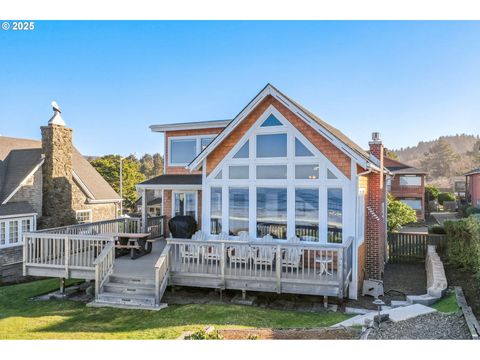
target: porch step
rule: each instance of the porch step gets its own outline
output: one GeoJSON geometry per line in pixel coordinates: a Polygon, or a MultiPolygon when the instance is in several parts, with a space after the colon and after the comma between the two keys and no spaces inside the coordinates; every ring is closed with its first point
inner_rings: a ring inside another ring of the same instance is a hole
{"type": "Polygon", "coordinates": [[[395,308],[407,306],[412,304],[407,301],[395,300],[392,300],[391,303],[391,308],[395,308]]]}
{"type": "Polygon", "coordinates": [[[104,286],[102,291],[110,293],[129,294],[136,294],[153,295],[155,290],[155,285],[143,284],[133,284],[113,282],[111,280],[106,284],[104,286]]]}
{"type": "Polygon", "coordinates": [[[113,305],[123,305],[140,306],[155,307],[155,297],[153,294],[149,295],[145,294],[127,294],[111,292],[102,292],[98,297],[97,301],[101,303],[107,303],[113,305]]]}
{"type": "Polygon", "coordinates": [[[407,301],[411,304],[419,304],[428,306],[433,304],[439,300],[439,297],[434,297],[427,294],[422,294],[424,295],[408,295],[407,297],[407,301]]]}
{"type": "Polygon", "coordinates": [[[87,304],[88,307],[108,307],[124,309],[150,310],[157,311],[165,308],[169,306],[165,303],[162,303],[156,306],[135,305],[129,304],[117,304],[96,300],[87,304]]]}
{"type": "Polygon", "coordinates": [[[132,277],[122,276],[121,276],[113,274],[109,277],[109,282],[112,283],[124,284],[133,285],[155,285],[154,280],[155,279],[149,279],[132,277]]]}

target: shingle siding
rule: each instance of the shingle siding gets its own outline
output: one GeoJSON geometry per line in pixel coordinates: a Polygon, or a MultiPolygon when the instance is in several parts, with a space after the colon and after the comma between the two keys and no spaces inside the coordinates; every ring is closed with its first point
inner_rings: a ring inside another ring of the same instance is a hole
{"type": "Polygon", "coordinates": [[[33,185],[23,185],[15,194],[9,201],[10,203],[26,201],[32,206],[34,210],[38,215],[42,215],[42,170],[40,167],[33,176],[33,185]]]}

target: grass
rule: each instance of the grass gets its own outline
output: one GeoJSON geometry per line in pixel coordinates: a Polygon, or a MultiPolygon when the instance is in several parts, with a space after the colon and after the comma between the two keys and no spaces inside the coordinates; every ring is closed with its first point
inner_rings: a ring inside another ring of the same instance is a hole
{"type": "Polygon", "coordinates": [[[236,305],[174,305],[157,312],[142,310],[130,310],[107,308],[88,308],[84,303],[66,300],[35,301],[31,298],[58,289],[58,279],[46,279],[20,284],[0,287],[0,339],[173,339],[179,337],[183,331],[198,331],[211,324],[219,329],[236,328],[309,328],[328,326],[349,318],[346,314],[329,312],[321,313],[312,313],[275,310],[236,305]]]}
{"type": "Polygon", "coordinates": [[[460,309],[457,302],[455,292],[451,290],[443,297],[443,298],[431,306],[433,308],[440,312],[445,313],[455,313],[459,311],[460,311],[460,309]]]}

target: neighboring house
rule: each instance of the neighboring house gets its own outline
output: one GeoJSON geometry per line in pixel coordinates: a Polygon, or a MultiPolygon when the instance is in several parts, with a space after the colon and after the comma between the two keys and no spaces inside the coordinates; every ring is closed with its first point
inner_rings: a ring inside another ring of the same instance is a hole
{"type": "Polygon", "coordinates": [[[393,175],[394,176],[387,181],[387,187],[392,196],[416,210],[417,220],[425,220],[425,182],[426,172],[395,160],[385,157],[384,160],[384,166],[390,170],[393,175]]]}
{"type": "Polygon", "coordinates": [[[120,197],[80,153],[72,144],[72,130],[66,127],[60,115],[60,110],[54,106],[54,115],[47,126],[41,127],[42,141],[0,136],[0,282],[14,280],[21,276],[22,248],[22,234],[39,228],[56,227],[70,224],[96,221],[116,218],[120,197]]]}
{"type": "Polygon", "coordinates": [[[466,178],[466,198],[468,203],[475,207],[480,209],[480,167],[465,174],[466,178]]]}
{"type": "Polygon", "coordinates": [[[286,240],[296,236],[302,241],[329,244],[341,244],[353,237],[353,280],[349,296],[355,298],[364,278],[382,279],[386,247],[386,175],[391,173],[384,167],[384,147],[377,132],[369,144],[371,149],[366,151],[333,126],[325,122],[269,84],[233,119],[150,126],[152,131],[165,134],[165,174],[136,185],[142,197],[142,215],[146,219],[151,193],[156,192],[162,199],[161,213],[169,219],[176,215],[190,215],[196,219],[199,228],[211,236],[224,232],[235,238],[244,230],[257,240],[268,234],[279,240],[286,240]]]}

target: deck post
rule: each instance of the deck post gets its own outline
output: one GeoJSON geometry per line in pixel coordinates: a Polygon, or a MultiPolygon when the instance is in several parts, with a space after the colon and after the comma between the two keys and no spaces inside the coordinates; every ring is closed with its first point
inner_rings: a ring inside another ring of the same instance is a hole
{"type": "Polygon", "coordinates": [[[147,204],[146,193],[146,189],[142,189],[141,191],[142,201],[142,232],[146,233],[148,228],[147,223],[147,204]]]}
{"type": "Polygon", "coordinates": [[[60,293],[63,295],[65,295],[65,278],[61,277],[63,278],[60,278],[60,293]]]}
{"type": "Polygon", "coordinates": [[[242,290],[242,300],[246,300],[246,290],[242,290]]]}
{"type": "Polygon", "coordinates": [[[281,246],[279,243],[276,248],[276,288],[278,294],[282,293],[281,292],[281,273],[282,267],[281,250],[281,246]]]}
{"type": "Polygon", "coordinates": [[[64,237],[65,245],[64,247],[65,251],[65,277],[68,278],[69,276],[69,270],[70,254],[70,250],[69,237],[67,236],[64,237]]]}
{"type": "Polygon", "coordinates": [[[323,304],[325,309],[328,308],[328,296],[324,296],[323,299],[323,304]]]}
{"type": "Polygon", "coordinates": [[[221,244],[221,255],[220,260],[221,272],[221,276],[222,286],[225,286],[225,274],[226,256],[225,244],[223,241],[221,244]]]}

